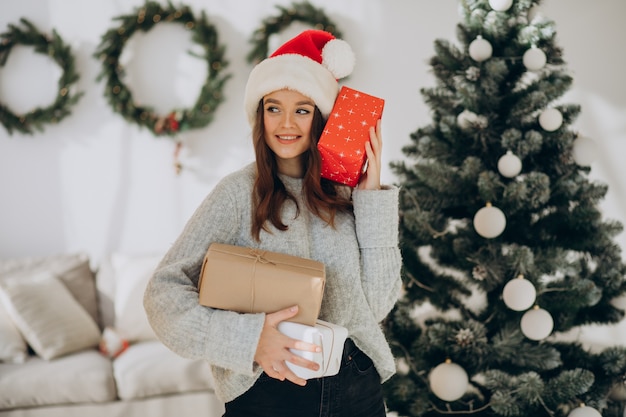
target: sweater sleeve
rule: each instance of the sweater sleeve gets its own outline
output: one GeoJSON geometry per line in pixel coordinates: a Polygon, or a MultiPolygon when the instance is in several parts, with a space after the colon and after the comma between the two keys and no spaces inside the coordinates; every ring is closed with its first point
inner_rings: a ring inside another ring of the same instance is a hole
{"type": "Polygon", "coordinates": [[[183,231],[160,263],[148,284],[144,296],[144,305],[149,321],[157,336],[169,349],[184,357],[203,359],[214,365],[242,374],[252,375],[254,371],[253,359],[264,320],[264,314],[242,314],[214,309],[199,305],[197,284],[204,256],[211,242],[234,243],[237,237],[240,213],[237,195],[243,193],[241,182],[222,180],[200,205],[188,222],[183,231]]]}
{"type": "Polygon", "coordinates": [[[392,309],[400,295],[401,285],[401,256],[399,248],[398,228],[399,222],[398,199],[399,189],[395,187],[389,187],[375,191],[354,189],[353,198],[357,237],[361,254],[362,286],[371,310],[378,322],[382,321],[392,309]]]}

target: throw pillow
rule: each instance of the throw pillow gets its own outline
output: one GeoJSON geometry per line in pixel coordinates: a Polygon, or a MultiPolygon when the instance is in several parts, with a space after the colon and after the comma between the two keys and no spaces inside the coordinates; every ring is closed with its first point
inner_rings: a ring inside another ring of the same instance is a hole
{"type": "Polygon", "coordinates": [[[98,324],[99,323],[98,308],[94,274],[91,270],[88,256],[83,253],[74,253],[40,257],[29,257],[0,260],[0,282],[7,279],[26,279],[34,274],[47,271],[58,277],[77,300],[98,324]]]}
{"type": "Polygon", "coordinates": [[[100,331],[95,321],[76,300],[63,283],[50,272],[41,272],[27,278],[23,277],[19,279],[7,279],[0,281],[0,299],[13,321],[35,353],[44,359],[48,360],[81,350],[98,346],[100,335],[100,331]]]}
{"type": "Polygon", "coordinates": [[[113,269],[115,284],[115,298],[114,302],[115,318],[114,328],[122,337],[130,342],[156,340],[156,336],[149,323],[143,305],[143,297],[148,282],[161,259],[162,255],[131,255],[118,253],[111,256],[111,265],[113,269]]]}
{"type": "Polygon", "coordinates": [[[23,363],[28,355],[27,345],[19,331],[15,326],[8,314],[0,302],[0,362],[19,363],[23,363]]]}
{"type": "Polygon", "coordinates": [[[133,344],[121,355],[113,361],[113,369],[119,398],[123,400],[136,400],[142,398],[187,392],[212,390],[214,386],[209,366],[201,360],[184,358],[176,354],[159,342],[155,341],[148,341],[133,344]]]}

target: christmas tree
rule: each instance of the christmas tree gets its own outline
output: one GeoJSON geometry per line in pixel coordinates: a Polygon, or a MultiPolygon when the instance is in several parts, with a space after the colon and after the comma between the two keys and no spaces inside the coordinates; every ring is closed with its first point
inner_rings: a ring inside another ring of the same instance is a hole
{"type": "Polygon", "coordinates": [[[444,40],[435,40],[435,53],[430,62],[437,86],[422,89],[423,98],[432,111],[432,123],[417,130],[403,149],[406,159],[391,164],[401,186],[401,245],[404,262],[404,294],[384,325],[398,364],[398,374],[384,385],[388,409],[400,416],[617,416],[622,417],[626,368],[626,348],[618,346],[594,350],[569,335],[581,326],[618,323],[625,313],[613,301],[626,292],[625,268],[620,248],[613,240],[622,230],[621,223],[604,219],[598,207],[608,187],[589,178],[593,141],[572,129],[581,107],[563,102],[563,96],[573,84],[556,38],[555,23],[535,12],[541,0],[461,0],[457,35],[460,45],[444,40]]]}

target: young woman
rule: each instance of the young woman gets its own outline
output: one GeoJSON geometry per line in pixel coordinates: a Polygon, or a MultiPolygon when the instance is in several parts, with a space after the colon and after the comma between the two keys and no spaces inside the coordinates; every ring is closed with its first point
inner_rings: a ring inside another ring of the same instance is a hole
{"type": "Polygon", "coordinates": [[[218,397],[225,402],[226,417],[332,416],[381,417],[386,414],[380,385],[395,372],[394,360],[379,324],[393,307],[399,295],[401,258],[398,246],[398,189],[380,186],[381,150],[382,144],[380,122],[370,128],[370,140],[366,146],[368,168],[357,187],[353,189],[320,178],[321,164],[317,143],[339,90],[337,80],[351,72],[354,58],[349,45],[326,32],[311,30],[298,35],[253,69],[247,84],[244,105],[251,125],[256,161],[222,179],[196,211],[157,269],[146,290],[144,304],[152,327],[165,345],[182,356],[203,359],[210,363],[218,397]],[[340,372],[335,376],[306,380],[299,378],[286,366],[287,362],[317,370],[317,364],[294,354],[289,350],[319,351],[319,346],[290,338],[277,331],[277,324],[297,314],[297,306],[265,314],[245,314],[199,306],[197,285],[204,255],[212,242],[252,247],[313,259],[326,264],[326,285],[319,319],[346,327],[349,331],[340,372]]]}

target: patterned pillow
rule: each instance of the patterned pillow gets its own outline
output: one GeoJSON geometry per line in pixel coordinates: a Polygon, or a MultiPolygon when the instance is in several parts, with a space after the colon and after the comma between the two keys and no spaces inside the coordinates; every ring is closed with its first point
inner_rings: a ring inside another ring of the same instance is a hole
{"type": "MultiPolygon", "coordinates": [[[[82,253],[74,253],[40,257],[25,257],[0,260],[0,282],[11,279],[26,279],[33,274],[46,271],[51,272],[63,282],[74,297],[96,322],[100,324],[94,275],[91,269],[87,255],[82,253]]],[[[0,302],[0,362],[21,363],[28,355],[27,344],[0,302]]]]}
{"type": "Polygon", "coordinates": [[[74,297],[98,324],[100,322],[98,312],[97,298],[94,274],[91,270],[88,255],[81,253],[65,254],[43,257],[18,258],[6,260],[0,260],[0,282],[7,279],[14,279],[27,278],[33,274],[46,271],[50,272],[62,281],[74,297]]]}
{"type": "Polygon", "coordinates": [[[100,335],[99,326],[78,302],[64,284],[52,272],[40,272],[27,277],[21,277],[17,279],[5,279],[0,282],[0,300],[14,323],[34,351],[42,358],[48,360],[81,350],[98,346],[100,335]]]}

